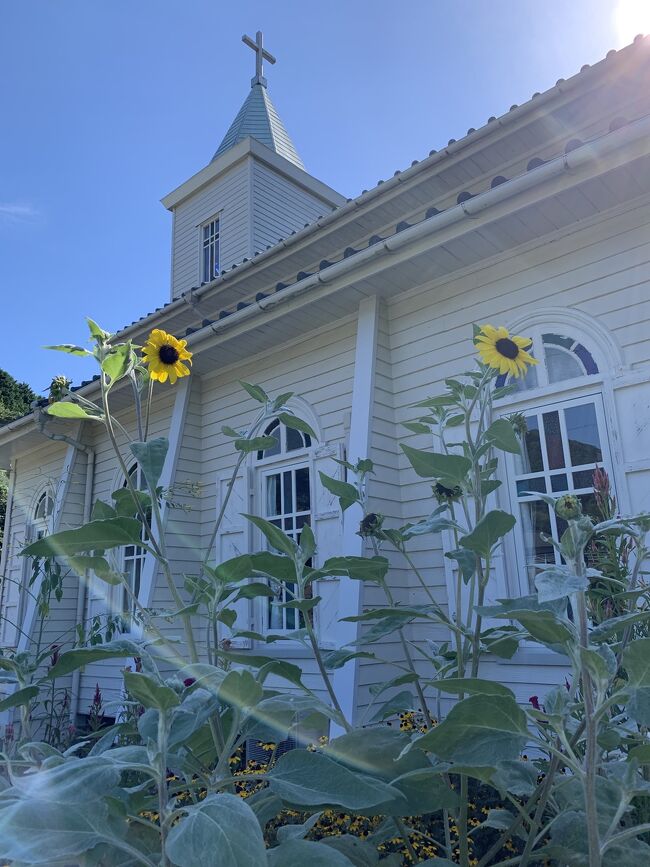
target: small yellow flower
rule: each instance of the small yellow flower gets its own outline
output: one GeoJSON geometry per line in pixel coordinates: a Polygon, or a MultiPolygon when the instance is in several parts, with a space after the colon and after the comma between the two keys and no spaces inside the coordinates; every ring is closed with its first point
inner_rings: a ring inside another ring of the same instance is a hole
{"type": "Polygon", "coordinates": [[[174,385],[178,378],[189,375],[190,370],[183,362],[191,363],[192,353],[186,349],[187,340],[179,340],[161,329],[153,329],[143,348],[144,363],[149,366],[149,372],[152,379],[164,383],[169,378],[170,383],[174,385]]]}
{"type": "Polygon", "coordinates": [[[497,328],[485,323],[474,341],[477,348],[482,362],[492,368],[498,370],[500,374],[509,374],[516,378],[525,373],[529,365],[534,365],[539,362],[529,353],[533,343],[530,338],[511,335],[505,327],[501,326],[497,328]]]}

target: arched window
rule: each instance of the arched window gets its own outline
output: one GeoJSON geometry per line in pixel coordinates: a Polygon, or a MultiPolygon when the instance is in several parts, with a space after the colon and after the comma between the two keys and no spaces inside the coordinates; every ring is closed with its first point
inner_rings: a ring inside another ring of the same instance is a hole
{"type": "Polygon", "coordinates": [[[611,474],[607,427],[602,394],[602,377],[597,360],[588,340],[568,331],[565,324],[561,329],[544,324],[528,328],[524,325],[517,327],[516,333],[531,336],[533,343],[531,351],[539,363],[529,368],[526,377],[507,381],[505,376],[497,377],[497,386],[513,383],[517,391],[499,402],[505,415],[515,411],[523,416],[527,428],[522,443],[522,454],[508,456],[506,464],[511,504],[518,520],[515,530],[517,571],[519,576],[527,575],[527,580],[513,582],[521,593],[535,592],[534,579],[541,566],[562,562],[559,553],[546,536],[558,541],[567,526],[538,495],[545,494],[557,497],[567,493],[575,494],[582,502],[584,512],[597,518],[592,476],[596,467],[604,467],[611,474]]]}
{"type": "MultiPolygon", "coordinates": [[[[533,342],[531,353],[538,359],[538,364],[529,368],[525,377],[510,380],[518,392],[564,382],[582,377],[592,376],[599,373],[599,368],[591,352],[578,340],[571,336],[543,330],[538,327],[525,332],[526,336],[531,335],[533,342]]],[[[497,378],[496,387],[505,386],[507,377],[503,374],[497,378]]]]}
{"type": "MultiPolygon", "coordinates": [[[[137,545],[126,545],[121,550],[121,570],[125,575],[128,584],[134,596],[139,597],[142,576],[146,555],[146,549],[137,545]]],[[[128,631],[135,612],[135,607],[131,597],[126,588],[121,587],[122,594],[120,612],[124,619],[124,630],[128,631]]],[[[130,482],[136,490],[146,490],[146,484],[140,466],[136,463],[130,467],[128,475],[130,482]]],[[[125,488],[129,487],[126,478],[121,486],[125,488]]],[[[141,539],[145,540],[145,531],[143,527],[141,539]]]]}
{"type": "MultiPolygon", "coordinates": [[[[276,418],[265,428],[264,435],[275,437],[276,444],[256,454],[255,466],[260,515],[299,543],[302,527],[312,522],[312,483],[309,450],[312,446],[310,435],[287,427],[276,418]]],[[[261,615],[263,628],[272,631],[288,631],[300,628],[304,623],[302,616],[295,608],[279,607],[294,598],[296,588],[293,583],[273,586],[275,593],[274,598],[266,600],[261,615]]]]}
{"type": "Polygon", "coordinates": [[[274,456],[300,451],[311,447],[311,437],[307,434],[287,427],[276,419],[267,426],[264,432],[264,436],[273,436],[276,440],[276,444],[262,451],[258,451],[256,459],[260,460],[274,456]]]}
{"type": "Polygon", "coordinates": [[[50,520],[53,514],[54,508],[54,500],[48,490],[42,492],[37,501],[34,509],[33,516],[34,532],[37,539],[43,538],[50,530],[50,520]]]}

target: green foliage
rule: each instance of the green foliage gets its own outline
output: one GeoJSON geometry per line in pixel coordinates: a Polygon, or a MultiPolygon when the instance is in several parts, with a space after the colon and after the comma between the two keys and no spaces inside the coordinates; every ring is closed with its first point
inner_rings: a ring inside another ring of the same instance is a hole
{"type": "MultiPolygon", "coordinates": [[[[39,398],[26,383],[20,383],[5,371],[0,369],[0,425],[7,423],[29,412],[31,403],[39,398]]],[[[2,549],[8,490],[8,481],[6,472],[0,468],[0,552],[2,549]]]]}
{"type": "Polygon", "coordinates": [[[166,848],[167,854],[178,867],[205,867],[207,853],[210,853],[210,863],[216,867],[248,867],[266,862],[266,855],[262,831],[254,813],[242,799],[228,793],[209,796],[199,804],[188,807],[184,819],[171,829],[166,848]]]}
{"type": "Polygon", "coordinates": [[[0,369],[0,424],[4,424],[29,412],[32,402],[39,398],[27,383],[20,383],[5,371],[0,369]]]}
{"type": "MultiPolygon", "coordinates": [[[[93,506],[91,522],[38,539],[22,552],[34,560],[30,585],[42,625],[62,596],[65,576],[91,574],[109,584],[124,584],[113,552],[125,545],[144,547],[166,583],[168,609],[137,608],[142,638],[115,637],[112,623],[77,624],[77,646],[41,647],[39,637],[28,650],[0,655],[0,681],[9,685],[0,710],[14,710],[22,728],[16,743],[4,743],[0,771],[0,858],[19,864],[69,863],[192,867],[209,862],[225,866],[454,864],[556,863],[600,866],[648,861],[650,739],[650,598],[640,570],[647,557],[648,515],[618,520],[606,479],[596,475],[599,524],[587,517],[572,499],[541,496],[567,523],[561,539],[552,539],[563,562],[537,571],[534,594],[487,603],[496,597],[495,560],[516,518],[495,506],[500,453],[518,454],[521,419],[496,416],[494,402],[512,391],[494,388],[495,372],[485,365],[445,382],[445,393],[420,402],[409,432],[437,434],[437,452],[401,445],[416,474],[431,483],[432,499],[419,518],[399,526],[373,509],[372,461],[345,462],[347,482],[321,473],[322,485],[338,498],[341,511],[356,506],[365,556],[321,557],[317,537],[307,524],[298,541],[261,516],[245,515],[263,540],[262,550],[213,561],[222,516],[246,455],[275,444],[265,433],[271,418],[314,438],[310,425],[286,409],[292,393],[269,396],[260,386],[242,382],[258,413],[247,430],[223,429],[233,448],[233,474],[205,555],[192,551],[193,574],[176,575],[166,553],[158,487],[169,447],[166,437],[148,438],[141,403],[146,377],[134,346],[120,342],[89,319],[103,399],[95,406],[65,400],[51,404],[51,413],[108,422],[112,384],[128,377],[134,386],[139,437],[129,445],[147,480],[148,493],[121,489],[93,506]],[[107,730],[100,687],[93,700],[91,734],[69,748],[59,731],[67,718],[58,683],[88,665],[112,661],[123,670],[122,717],[107,730]],[[488,654],[511,659],[523,640],[564,657],[555,686],[521,707],[511,689],[494,679],[488,654]],[[323,652],[319,618],[330,580],[346,590],[343,578],[367,583],[363,609],[343,619],[360,625],[348,644],[323,652]],[[357,727],[347,717],[331,674],[359,661],[393,667],[384,682],[372,684],[357,727]],[[258,599],[297,612],[294,631],[257,633],[238,614],[242,602],[258,599]],[[452,592],[447,600],[440,595],[440,578],[422,550],[444,549],[452,592]],[[246,744],[259,742],[268,760],[245,761],[246,744]],[[300,651],[292,662],[276,651],[287,641],[300,651]],[[278,744],[290,736],[299,740],[299,748],[281,754],[278,744]],[[266,653],[233,645],[239,637],[255,641],[266,653]],[[307,677],[298,663],[306,651],[314,657],[307,677]],[[41,742],[32,737],[44,709],[46,716],[41,742]],[[334,740],[318,739],[333,723],[339,731],[334,740]]],[[[82,355],[78,347],[58,346],[59,350],[82,355]]]]}

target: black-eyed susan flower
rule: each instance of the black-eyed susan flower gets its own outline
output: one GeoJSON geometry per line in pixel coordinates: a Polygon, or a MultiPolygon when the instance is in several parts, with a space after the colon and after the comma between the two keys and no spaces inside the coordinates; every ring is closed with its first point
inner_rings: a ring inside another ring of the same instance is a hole
{"type": "Polygon", "coordinates": [[[533,346],[530,338],[511,335],[505,327],[501,326],[496,328],[489,324],[484,324],[474,340],[482,362],[502,374],[509,374],[516,378],[525,373],[529,365],[537,364],[538,362],[528,351],[533,346]]]}
{"type": "Polygon", "coordinates": [[[190,371],[184,362],[191,364],[192,353],[186,349],[187,340],[179,340],[172,335],[160,329],[153,329],[142,350],[145,365],[148,365],[151,378],[162,383],[168,380],[174,385],[177,379],[189,375],[190,371]]]}

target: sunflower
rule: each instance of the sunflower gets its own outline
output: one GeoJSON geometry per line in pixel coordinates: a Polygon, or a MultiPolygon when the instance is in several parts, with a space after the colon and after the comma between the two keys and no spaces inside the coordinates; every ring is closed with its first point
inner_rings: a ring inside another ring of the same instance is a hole
{"type": "Polygon", "coordinates": [[[169,377],[170,384],[174,384],[178,378],[189,375],[189,368],[182,362],[186,361],[191,364],[192,353],[186,349],[187,340],[179,340],[161,329],[153,329],[143,348],[144,363],[149,366],[149,372],[152,379],[165,383],[169,377]]]}
{"type": "Polygon", "coordinates": [[[479,353],[481,361],[501,374],[510,374],[516,378],[525,374],[529,365],[537,364],[538,362],[529,352],[532,346],[532,340],[529,338],[511,335],[505,327],[501,326],[497,328],[487,324],[482,326],[474,341],[479,353]]]}

